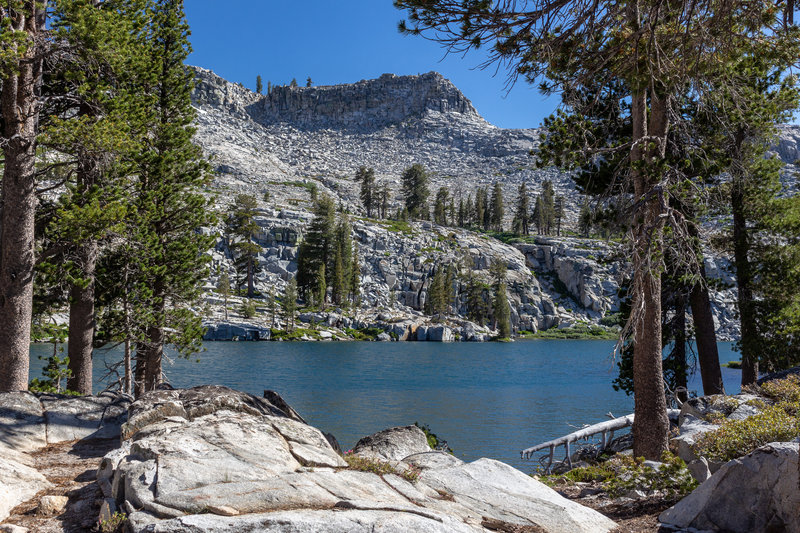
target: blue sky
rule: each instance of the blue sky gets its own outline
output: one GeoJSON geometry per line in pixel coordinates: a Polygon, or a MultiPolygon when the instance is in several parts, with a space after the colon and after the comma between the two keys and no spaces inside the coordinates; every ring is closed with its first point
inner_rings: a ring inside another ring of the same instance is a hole
{"type": "Polygon", "coordinates": [[[446,76],[470,99],[481,114],[492,123],[505,128],[538,127],[542,119],[553,111],[558,102],[557,98],[544,99],[535,88],[520,81],[506,96],[506,73],[476,69],[483,57],[479,54],[444,57],[444,52],[438,44],[421,38],[400,35],[395,27],[404,14],[392,6],[391,0],[305,0],[301,2],[288,0],[185,0],[185,9],[192,31],[191,41],[194,51],[188,63],[210,69],[227,79],[254,89],[256,76],[261,74],[265,87],[268,80],[278,84],[287,84],[295,77],[302,85],[310,75],[315,85],[349,83],[377,77],[384,73],[415,74],[436,70],[446,76]]]}

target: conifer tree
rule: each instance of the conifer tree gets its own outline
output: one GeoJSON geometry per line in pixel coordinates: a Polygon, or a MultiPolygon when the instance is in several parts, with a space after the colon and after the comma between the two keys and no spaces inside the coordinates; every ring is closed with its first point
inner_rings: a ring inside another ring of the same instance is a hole
{"type": "Polygon", "coordinates": [[[445,226],[447,225],[447,216],[446,212],[448,199],[448,189],[445,187],[440,187],[436,195],[434,207],[434,223],[445,226]]]}
{"type": "Polygon", "coordinates": [[[140,3],[119,1],[104,5],[76,0],[63,0],[53,4],[51,25],[57,40],[70,50],[60,61],[50,61],[44,90],[46,98],[40,130],[41,145],[60,154],[73,179],[67,180],[67,192],[59,198],[59,207],[48,229],[58,256],[45,251],[39,261],[54,264],[70,287],[68,347],[70,375],[67,385],[69,389],[84,394],[92,394],[92,357],[96,326],[95,292],[98,261],[106,245],[119,233],[124,211],[123,191],[132,170],[128,162],[138,143],[128,132],[134,130],[141,98],[132,89],[132,81],[142,69],[141,48],[135,38],[145,20],[137,9],[140,3]]]}
{"type": "Polygon", "coordinates": [[[367,213],[367,217],[373,217],[373,212],[379,205],[380,196],[375,187],[375,176],[374,169],[361,166],[356,173],[355,181],[360,183],[360,197],[363,205],[367,213]]]}
{"type": "Polygon", "coordinates": [[[255,276],[257,272],[257,255],[261,251],[261,247],[253,241],[257,232],[259,231],[259,227],[255,220],[257,202],[252,196],[245,194],[237,194],[227,221],[227,229],[229,241],[229,248],[233,256],[237,277],[237,290],[246,284],[248,298],[253,298],[255,294],[255,276]]]}
{"type": "Polygon", "coordinates": [[[499,182],[495,182],[492,195],[491,218],[491,225],[493,230],[501,233],[503,230],[503,219],[505,214],[502,188],[499,182]]]}
{"type": "Polygon", "coordinates": [[[138,306],[134,315],[143,334],[137,341],[137,392],[153,390],[162,380],[162,360],[165,345],[170,344],[180,354],[188,355],[199,350],[202,331],[201,319],[190,310],[200,295],[201,282],[207,277],[207,257],[203,255],[211,246],[214,237],[205,237],[196,232],[199,227],[213,225],[214,219],[209,208],[209,201],[200,193],[210,180],[210,169],[200,149],[191,142],[196,129],[192,125],[195,114],[191,101],[192,72],[183,64],[190,51],[187,26],[181,0],[152,0],[147,59],[153,73],[153,84],[142,92],[155,96],[144,110],[143,150],[137,159],[139,177],[134,187],[128,236],[138,246],[136,286],[138,306]]]}
{"type": "Polygon", "coordinates": [[[315,302],[319,311],[324,311],[326,306],[327,294],[326,269],[325,265],[323,262],[319,267],[316,278],[315,302]]]}
{"type": "Polygon", "coordinates": [[[387,218],[387,215],[389,206],[390,194],[389,187],[388,183],[384,182],[381,188],[380,195],[380,217],[383,219],[387,218]]]}
{"type": "Polygon", "coordinates": [[[0,323],[4,329],[0,341],[0,392],[26,390],[28,386],[35,256],[34,227],[37,202],[36,193],[36,172],[37,128],[39,120],[39,89],[41,85],[44,37],[47,5],[33,0],[14,0],[0,5],[0,21],[2,21],[0,75],[2,86],[0,90],[0,112],[2,119],[3,176],[0,195],[3,199],[2,219],[0,223],[0,323]]]}
{"type": "Polygon", "coordinates": [[[352,261],[350,269],[349,290],[349,297],[355,310],[360,304],[360,285],[361,279],[360,272],[360,267],[358,255],[358,249],[357,245],[353,247],[352,257],[352,261]]]}
{"type": "Polygon", "coordinates": [[[256,82],[256,93],[258,94],[262,94],[263,88],[263,84],[261,75],[257,75],[256,82]]]}
{"type": "Polygon", "coordinates": [[[498,335],[500,339],[506,339],[511,337],[510,308],[507,296],[507,286],[504,280],[494,288],[495,297],[493,306],[496,326],[498,331],[498,335]]]}
{"type": "Polygon", "coordinates": [[[466,206],[462,196],[460,197],[456,224],[458,227],[465,227],[467,217],[466,206]]]}
{"type": "Polygon", "coordinates": [[[486,217],[487,206],[486,199],[486,190],[480,187],[476,190],[473,225],[479,228],[484,227],[484,221],[486,217]]]}
{"type": "Polygon", "coordinates": [[[427,218],[427,202],[429,194],[428,185],[429,180],[426,172],[422,165],[415,164],[405,170],[402,176],[402,192],[404,199],[406,209],[410,218],[414,219],[427,218]]]}
{"type": "Polygon", "coordinates": [[[519,188],[514,220],[514,232],[520,235],[529,235],[529,227],[530,205],[526,183],[523,181],[519,188]]]}
{"type": "Polygon", "coordinates": [[[295,277],[292,277],[287,284],[281,304],[283,316],[286,326],[286,330],[291,333],[294,330],[295,322],[295,316],[297,305],[297,282],[295,277]]]}
{"type": "Polygon", "coordinates": [[[326,195],[319,195],[314,210],[314,217],[307,231],[304,239],[298,248],[298,261],[297,284],[300,296],[307,301],[313,301],[318,295],[320,265],[328,265],[332,273],[336,249],[335,245],[336,237],[336,208],[332,199],[326,195]]]}

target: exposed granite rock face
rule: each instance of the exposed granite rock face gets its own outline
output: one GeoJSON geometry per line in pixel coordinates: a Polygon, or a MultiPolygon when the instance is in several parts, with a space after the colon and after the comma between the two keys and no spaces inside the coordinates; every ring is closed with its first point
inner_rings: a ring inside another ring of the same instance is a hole
{"type": "Polygon", "coordinates": [[[431,451],[425,434],[418,426],[411,426],[390,428],[359,440],[353,448],[353,453],[360,456],[387,461],[401,461],[408,456],[418,453],[423,453],[431,451]]]}
{"type": "MultiPolygon", "coordinates": [[[[385,76],[352,84],[321,87],[275,87],[270,95],[259,95],[197,67],[193,102],[198,111],[196,142],[215,160],[219,210],[224,211],[237,192],[252,195],[263,209],[257,241],[261,245],[256,286],[264,295],[271,286],[280,291],[296,271],[296,246],[311,216],[311,189],[330,196],[353,216],[364,268],[362,280],[363,324],[377,324],[374,309],[390,310],[394,320],[426,326],[415,312],[423,309],[426,296],[425,282],[432,266],[452,259],[452,254],[434,251],[439,242],[424,238],[431,225],[413,225],[410,234],[390,235],[386,224],[357,217],[365,214],[353,176],[360,166],[374,167],[378,184],[386,184],[391,192],[388,212],[393,215],[401,205],[400,176],[412,163],[420,163],[430,172],[432,196],[438,187],[445,187],[457,203],[480,188],[500,183],[507,204],[505,226],[510,228],[519,185],[525,182],[532,197],[541,191],[543,180],[552,180],[557,195],[565,197],[565,228],[574,227],[582,201],[569,174],[553,168],[538,169],[530,155],[539,145],[542,132],[538,129],[510,130],[498,128],[484,120],[459,90],[435,72],[416,76],[385,76]]],[[[513,326],[527,330],[567,327],[578,322],[597,323],[604,314],[617,310],[615,277],[625,266],[625,260],[616,265],[592,259],[593,252],[574,239],[552,239],[550,257],[540,257],[541,248],[531,252],[545,277],[538,288],[522,277],[509,284],[513,326]],[[564,282],[570,296],[565,299],[547,277],[564,282]],[[522,283],[534,290],[519,290],[522,283]]],[[[230,253],[222,239],[212,253],[214,277],[208,281],[208,302],[215,307],[207,339],[263,338],[271,324],[221,324],[219,297],[212,292],[218,271],[231,269],[230,253]]],[[[738,339],[739,331],[735,310],[735,291],[717,288],[732,281],[725,259],[707,257],[706,267],[709,277],[724,282],[713,286],[711,297],[719,339],[738,339]]],[[[775,150],[787,164],[799,159],[800,127],[784,126],[775,150]]],[[[473,259],[478,234],[436,226],[436,238],[455,233],[456,250],[469,248],[473,259]]],[[[509,252],[498,248],[479,259],[476,270],[493,258],[505,259],[509,252]]],[[[484,340],[486,330],[465,336],[454,323],[448,328],[462,337],[484,340]]],[[[795,187],[794,171],[784,171],[785,182],[795,187]]],[[[710,229],[719,229],[721,221],[708,223],[710,229]]],[[[408,332],[385,330],[401,338],[408,332]]]]}
{"type": "MultiPolygon", "coordinates": [[[[318,429],[289,418],[271,402],[223,388],[200,387],[181,391],[161,391],[144,396],[132,405],[128,436],[122,452],[109,453],[100,469],[106,491],[130,513],[129,523],[133,532],[311,531],[318,532],[372,531],[487,532],[485,525],[526,526],[536,531],[563,532],[610,531],[616,524],[596,512],[566,500],[542,484],[504,464],[484,459],[468,464],[446,454],[428,451],[401,458],[420,469],[420,479],[413,483],[395,474],[378,475],[349,469],[318,429]]],[[[394,459],[428,442],[406,427],[370,437],[394,459]]]]}
{"type": "Polygon", "coordinates": [[[123,395],[105,393],[98,396],[75,397],[47,394],[36,395],[29,392],[0,393],[0,523],[9,516],[11,509],[31,498],[39,492],[52,486],[50,482],[33,467],[33,460],[28,453],[37,451],[50,444],[87,438],[111,438],[119,436],[121,424],[125,421],[130,398],[123,395]]]}
{"type": "Polygon", "coordinates": [[[741,458],[728,462],[692,493],[659,516],[662,523],[677,527],[738,533],[800,532],[800,488],[798,484],[798,443],[771,443],[741,458]]]}
{"type": "Polygon", "coordinates": [[[374,80],[363,80],[354,84],[312,87],[298,87],[282,86],[274,87],[269,95],[264,95],[248,107],[249,114],[260,124],[288,123],[303,129],[318,129],[323,128],[368,131],[399,123],[409,118],[421,116],[429,110],[441,113],[458,113],[479,119],[478,114],[468,99],[450,82],[435,71],[415,76],[396,76],[392,74],[385,74],[374,80]]]}

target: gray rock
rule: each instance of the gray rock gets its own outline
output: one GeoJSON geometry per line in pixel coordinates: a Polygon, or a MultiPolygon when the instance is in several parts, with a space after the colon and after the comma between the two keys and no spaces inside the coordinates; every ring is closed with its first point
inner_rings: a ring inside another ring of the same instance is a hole
{"type": "Polygon", "coordinates": [[[693,449],[693,447],[697,440],[702,434],[719,429],[719,426],[699,419],[691,415],[682,415],[682,422],[679,428],[680,435],[671,439],[671,444],[677,447],[677,452],[679,457],[688,463],[698,458],[693,449]]]}
{"type": "Polygon", "coordinates": [[[29,392],[10,392],[8,393],[0,393],[0,446],[5,446],[18,452],[28,452],[37,450],[47,445],[47,433],[44,415],[44,410],[38,398],[29,392]]]}
{"type": "Polygon", "coordinates": [[[533,479],[499,462],[483,460],[467,465],[450,455],[430,451],[423,432],[416,427],[396,428],[369,437],[356,451],[393,462],[399,472],[415,466],[421,477],[413,482],[393,474],[378,475],[348,468],[317,429],[267,409],[268,401],[229,391],[231,399],[220,399],[225,389],[201,388],[189,391],[158,391],[144,396],[131,407],[131,422],[139,428],[130,434],[130,451],[123,458],[106,456],[102,465],[114,465],[112,494],[130,514],[129,525],[133,533],[145,532],[300,531],[318,532],[375,531],[485,532],[489,528],[539,527],[552,532],[608,531],[614,524],[597,513],[570,502],[533,479]],[[167,412],[183,412],[181,416],[163,415],[162,405],[171,405],[167,412]],[[212,406],[201,407],[203,395],[212,406]]]}
{"type": "Polygon", "coordinates": [[[681,528],[709,529],[734,533],[764,533],[777,531],[800,532],[800,491],[797,486],[798,480],[798,445],[794,443],[771,443],[744,457],[728,462],[692,493],[677,504],[660,515],[659,519],[662,523],[681,528]]]}
{"type": "Polygon", "coordinates": [[[40,399],[45,411],[48,443],[56,443],[77,440],[87,438],[112,438],[120,436],[120,428],[127,418],[127,408],[130,403],[129,396],[107,393],[96,396],[68,397],[53,395],[42,395],[40,399]]]}
{"type": "Polygon", "coordinates": [[[418,426],[407,426],[390,428],[360,439],[353,448],[353,453],[360,456],[387,461],[401,461],[409,455],[431,451],[425,434],[418,426]]]}
{"type": "Polygon", "coordinates": [[[695,459],[687,464],[687,468],[694,479],[700,483],[705,482],[711,475],[708,461],[703,456],[698,459],[695,459]]]}
{"type": "Polygon", "coordinates": [[[13,508],[35,496],[39,491],[52,487],[51,483],[41,474],[32,467],[8,458],[4,450],[0,447],[0,522],[6,519],[13,508]]]}

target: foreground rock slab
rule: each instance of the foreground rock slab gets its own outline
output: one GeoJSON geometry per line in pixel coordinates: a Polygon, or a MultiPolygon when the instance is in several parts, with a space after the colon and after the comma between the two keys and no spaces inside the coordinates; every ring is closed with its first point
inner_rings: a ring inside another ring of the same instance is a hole
{"type": "Polygon", "coordinates": [[[128,440],[104,459],[99,475],[110,498],[128,512],[130,529],[136,533],[252,531],[341,532],[482,532],[496,530],[561,533],[610,531],[616,524],[599,513],[567,500],[539,482],[505,464],[485,458],[468,464],[450,455],[429,450],[424,433],[415,427],[393,428],[362,440],[361,457],[377,463],[390,463],[396,473],[377,473],[352,469],[332,447],[321,431],[289,415],[285,405],[221,387],[199,387],[185,390],[159,391],[144,396],[131,406],[129,423],[122,429],[128,440]]]}
{"type": "Polygon", "coordinates": [[[758,449],[744,457],[728,462],[692,493],[659,516],[662,523],[681,528],[690,528],[738,533],[800,532],[800,491],[798,476],[798,443],[772,443],[758,449]]]}
{"type": "MultiPolygon", "coordinates": [[[[6,520],[15,507],[32,499],[45,490],[53,490],[54,486],[43,473],[35,468],[35,460],[31,453],[38,452],[49,446],[84,439],[107,439],[120,436],[120,426],[126,418],[130,399],[123,395],[107,393],[96,396],[77,397],[49,394],[35,394],[28,392],[0,393],[0,522],[6,520]]],[[[41,514],[48,515],[60,513],[67,501],[62,496],[43,496],[41,514]]]]}

